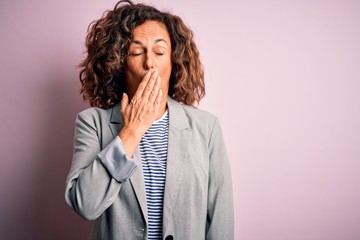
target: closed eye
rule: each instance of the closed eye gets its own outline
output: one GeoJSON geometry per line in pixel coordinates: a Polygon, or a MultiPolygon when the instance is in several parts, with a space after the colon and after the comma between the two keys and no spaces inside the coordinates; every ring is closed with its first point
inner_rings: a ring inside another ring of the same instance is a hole
{"type": "Polygon", "coordinates": [[[129,55],[130,56],[139,56],[143,54],[143,52],[132,52],[134,53],[130,52],[129,55]]]}

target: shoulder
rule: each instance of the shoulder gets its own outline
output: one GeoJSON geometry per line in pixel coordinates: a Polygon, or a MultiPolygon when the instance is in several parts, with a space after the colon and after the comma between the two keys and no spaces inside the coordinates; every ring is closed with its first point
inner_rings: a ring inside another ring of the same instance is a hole
{"type": "Polygon", "coordinates": [[[200,140],[202,145],[206,143],[209,147],[213,148],[224,147],[222,130],[218,118],[213,114],[207,111],[202,110],[194,107],[172,102],[170,106],[171,106],[169,114],[170,120],[170,126],[174,129],[180,130],[191,131],[193,137],[193,141],[200,140]]]}
{"type": "Polygon", "coordinates": [[[111,114],[111,108],[109,109],[104,109],[95,107],[91,107],[86,109],[78,113],[77,116],[83,118],[87,119],[92,118],[99,118],[105,116],[110,116],[111,114]]]}
{"type": "Polygon", "coordinates": [[[184,111],[190,122],[204,124],[214,124],[218,119],[215,115],[207,111],[201,109],[186,105],[183,105],[181,104],[184,111]]]}
{"type": "Polygon", "coordinates": [[[96,107],[91,107],[84,110],[83,110],[77,114],[76,119],[76,121],[78,121],[86,123],[90,125],[98,125],[104,122],[108,123],[110,120],[113,110],[113,109],[116,105],[115,106],[108,109],[104,109],[96,107]]]}
{"type": "Polygon", "coordinates": [[[186,128],[188,127],[193,130],[201,133],[207,135],[211,134],[215,126],[219,124],[218,118],[213,114],[207,111],[191,106],[186,105],[179,103],[174,100],[169,100],[169,104],[171,108],[170,111],[170,124],[177,126],[180,128],[186,128]]]}
{"type": "Polygon", "coordinates": [[[219,131],[221,132],[221,128],[220,123],[218,117],[211,113],[203,110],[188,106],[184,106],[184,111],[185,111],[189,121],[191,128],[195,131],[197,131],[205,135],[210,138],[219,131]]]}

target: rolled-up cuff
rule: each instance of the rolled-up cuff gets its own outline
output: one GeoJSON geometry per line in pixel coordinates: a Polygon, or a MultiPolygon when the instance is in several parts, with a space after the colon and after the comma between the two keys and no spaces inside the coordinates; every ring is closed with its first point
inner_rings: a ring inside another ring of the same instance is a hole
{"type": "Polygon", "coordinates": [[[101,161],[104,166],[115,180],[119,182],[123,182],[130,178],[134,172],[138,165],[138,161],[135,157],[131,158],[128,157],[122,142],[118,135],[114,140],[107,145],[101,152],[97,154],[98,157],[101,161]]]}

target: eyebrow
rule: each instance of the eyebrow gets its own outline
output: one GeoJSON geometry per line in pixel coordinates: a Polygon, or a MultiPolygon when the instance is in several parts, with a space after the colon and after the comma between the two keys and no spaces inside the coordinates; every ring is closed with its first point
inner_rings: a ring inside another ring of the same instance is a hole
{"type": "MultiPolygon", "coordinates": [[[[144,45],[143,44],[140,40],[133,40],[132,43],[140,45],[144,45]]],[[[153,42],[155,43],[162,42],[166,42],[164,43],[169,44],[165,41],[167,40],[161,39],[157,39],[153,42]]]]}

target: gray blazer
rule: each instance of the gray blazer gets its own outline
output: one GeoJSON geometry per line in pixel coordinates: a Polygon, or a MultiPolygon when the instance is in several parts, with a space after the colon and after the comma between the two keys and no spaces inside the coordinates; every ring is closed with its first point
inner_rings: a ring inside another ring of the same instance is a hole
{"type": "MultiPolygon", "coordinates": [[[[163,216],[163,239],[190,240],[232,240],[234,235],[233,203],[231,174],[219,121],[212,114],[179,103],[168,97],[169,125],[169,135],[163,216]]],[[[78,114],[76,121],[73,160],[66,182],[65,199],[69,206],[85,219],[95,220],[90,239],[147,240],[147,206],[144,181],[141,162],[130,178],[121,183],[113,179],[97,155],[105,147],[117,136],[123,125],[120,114],[120,104],[108,109],[90,108],[78,114]]],[[[134,157],[141,159],[138,148],[134,157]]]]}

